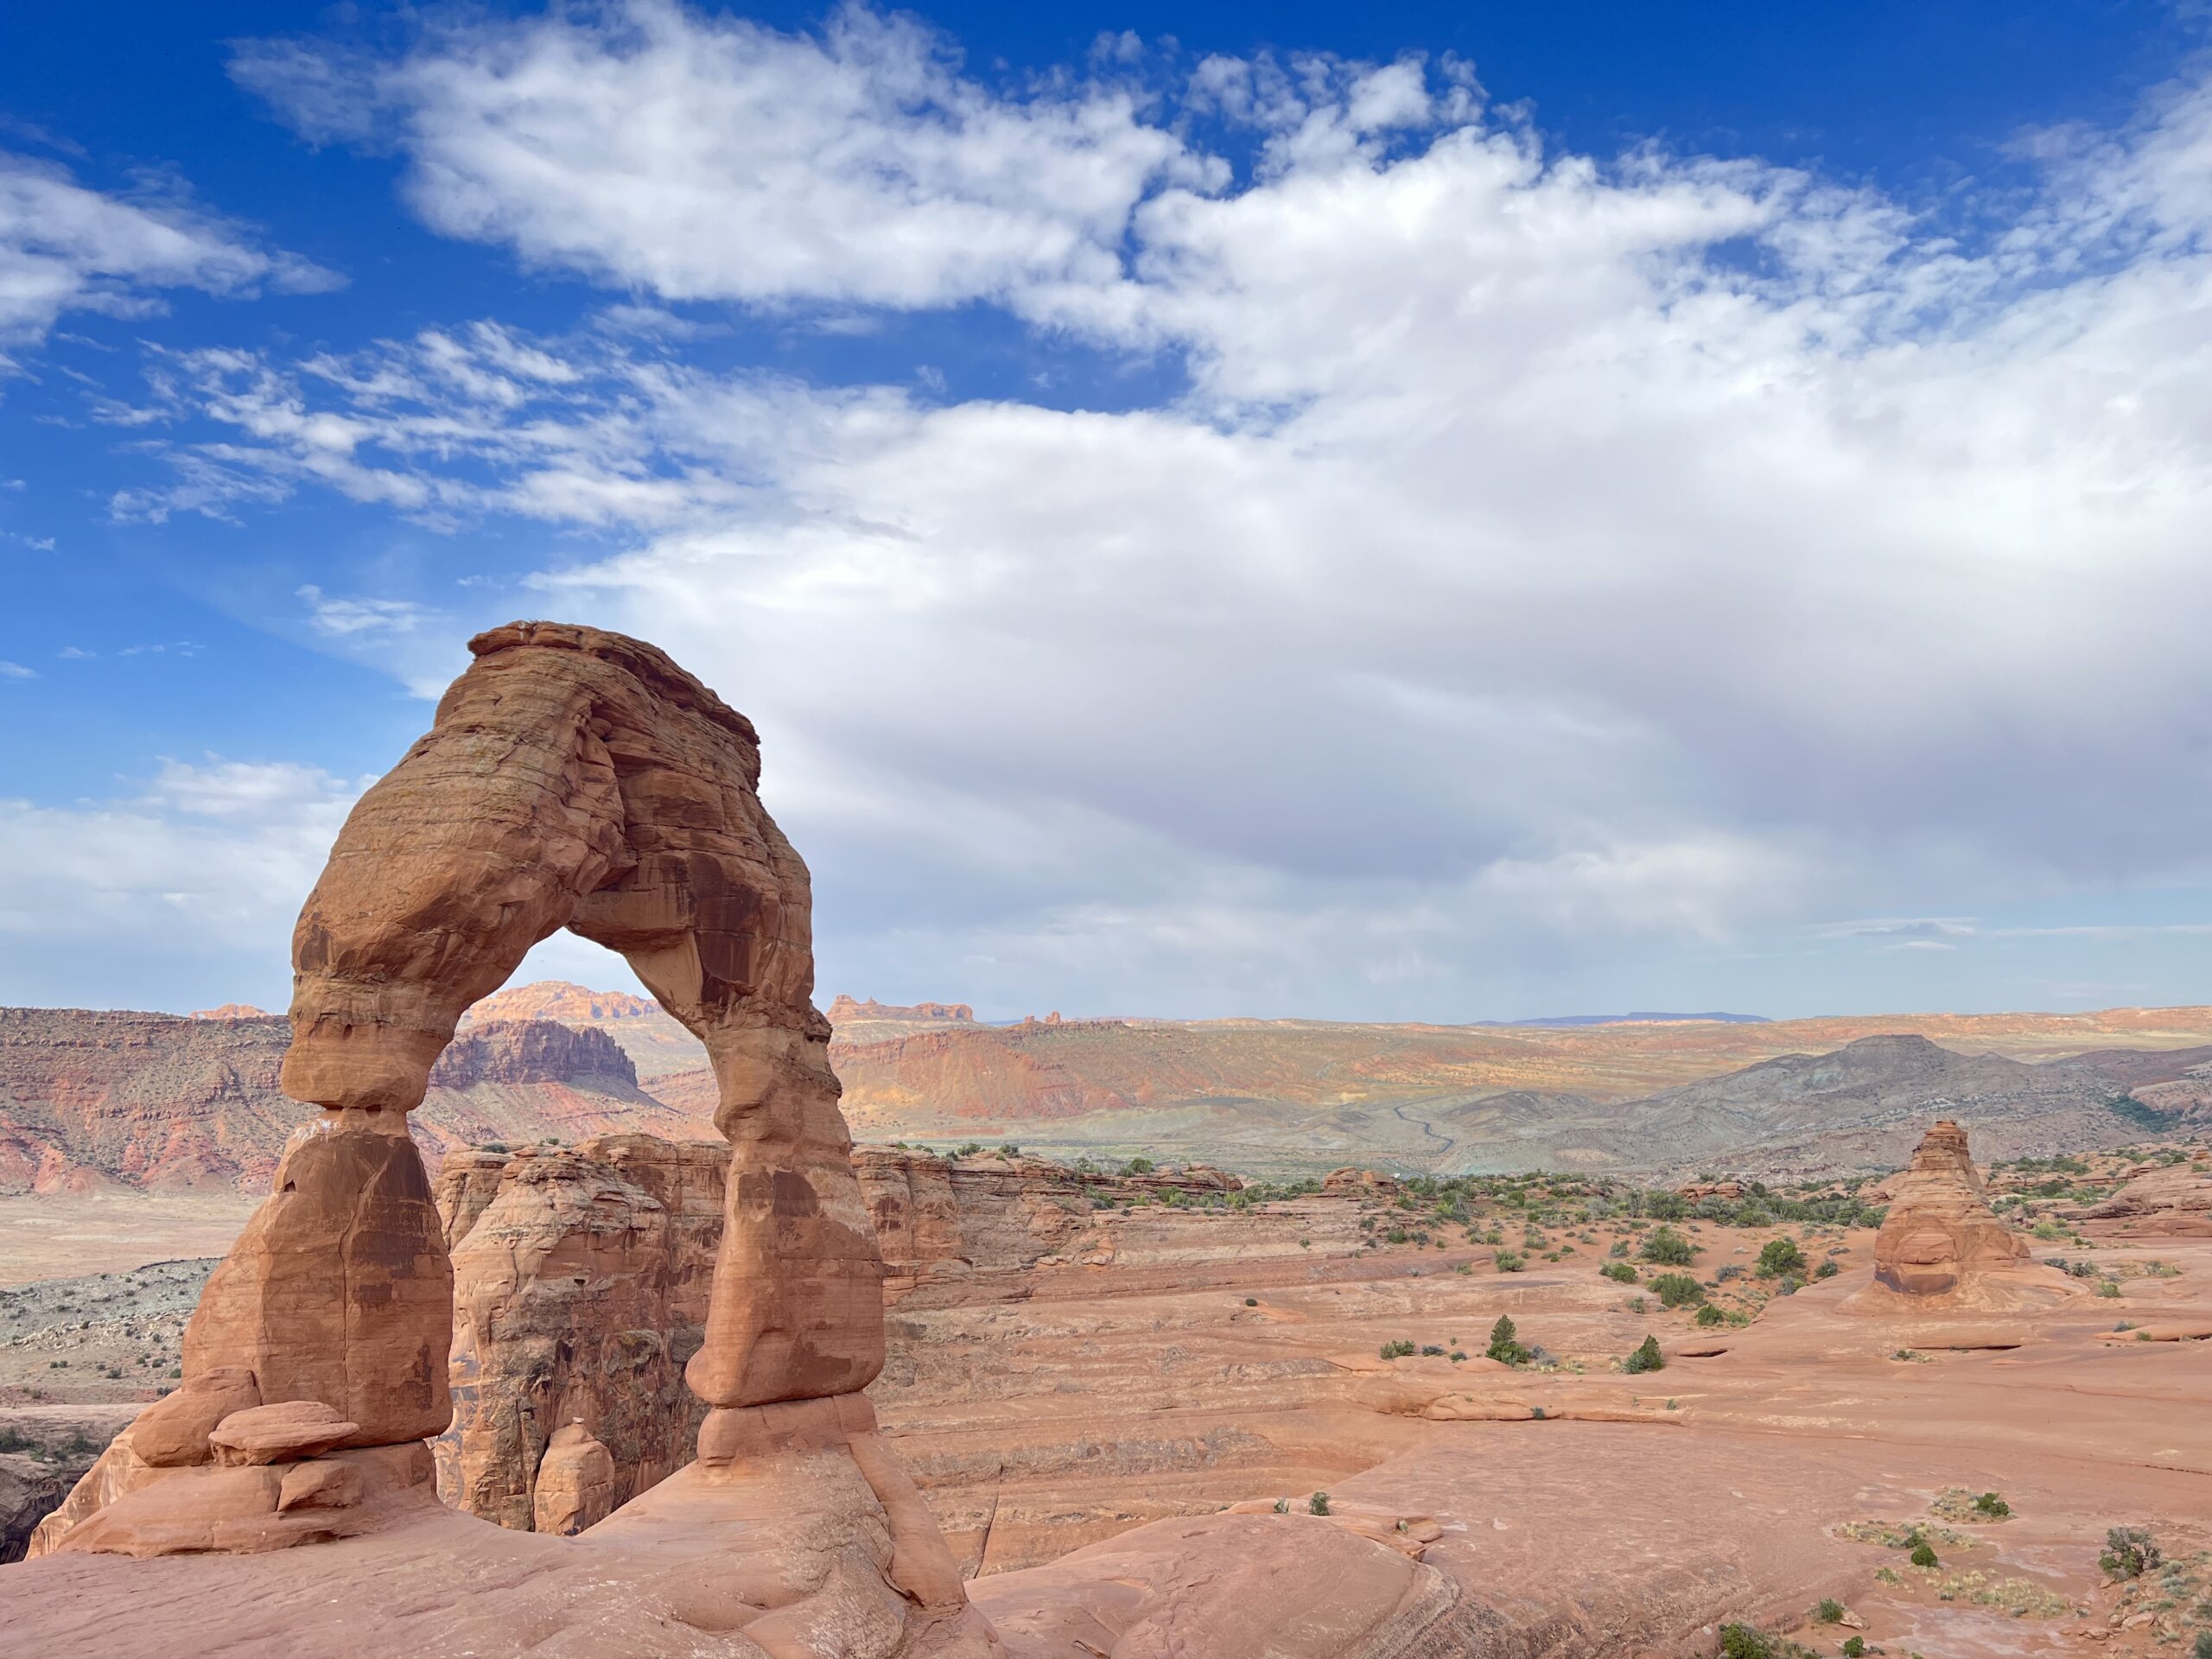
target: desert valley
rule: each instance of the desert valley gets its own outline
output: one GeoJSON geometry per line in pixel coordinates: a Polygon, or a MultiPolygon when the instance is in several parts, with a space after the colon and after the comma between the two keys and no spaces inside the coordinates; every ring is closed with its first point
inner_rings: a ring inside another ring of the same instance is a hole
{"type": "Polygon", "coordinates": [[[188,1015],[13,1008],[0,1018],[0,1605],[18,1651],[165,1654],[182,1627],[224,1653],[1447,1659],[1447,1656],[2195,1655],[2212,1649],[2212,1008],[1777,1022],[1687,1014],[1470,1027],[1045,1018],[989,1026],[959,1004],[810,1003],[805,874],[751,793],[751,728],[650,646],[592,630],[525,623],[482,637],[432,731],[351,817],[295,938],[299,992],[289,1020],[237,1004],[188,1015]],[[495,990],[531,940],[563,921],[624,951],[659,1000],[546,982],[495,990]],[[549,765],[583,733],[615,760],[608,777],[549,765]]]}

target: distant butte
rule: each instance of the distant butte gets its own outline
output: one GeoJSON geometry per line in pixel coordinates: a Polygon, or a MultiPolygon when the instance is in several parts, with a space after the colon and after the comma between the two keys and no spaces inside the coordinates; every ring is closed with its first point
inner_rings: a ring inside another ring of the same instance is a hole
{"type": "Polygon", "coordinates": [[[975,1023],[973,1007],[963,1003],[951,1004],[927,1001],[912,1005],[886,1005],[872,998],[862,1002],[842,993],[832,1001],[827,1015],[833,1025],[864,1020],[913,1022],[975,1023]]]}

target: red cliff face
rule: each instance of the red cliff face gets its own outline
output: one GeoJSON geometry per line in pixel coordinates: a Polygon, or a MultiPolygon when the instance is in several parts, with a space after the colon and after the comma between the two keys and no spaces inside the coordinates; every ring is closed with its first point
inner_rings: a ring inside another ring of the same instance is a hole
{"type": "MultiPolygon", "coordinates": [[[[83,1191],[113,1185],[137,1188],[266,1187],[289,1136],[310,1115],[281,1092],[277,1077],[290,1038],[283,1018],[241,1014],[204,1018],[132,1012],[0,1008],[0,1193],[83,1191]]],[[[410,1127],[432,1162],[450,1148],[496,1140],[518,1144],[632,1129],[687,1137],[704,1129],[703,1115],[659,1102],[639,1090],[632,1062],[603,1033],[536,1020],[469,1027],[442,1056],[410,1127]]]]}
{"type": "Polygon", "coordinates": [[[859,1020],[902,1021],[933,1021],[973,1023],[975,1017],[971,1005],[927,1001],[912,1005],[885,1005],[872,998],[862,1001],[841,994],[833,1001],[827,1014],[833,1024],[859,1020]]]}
{"type": "Polygon", "coordinates": [[[639,1082],[634,1065],[626,1052],[600,1029],[576,1028],[540,1019],[472,1024],[446,1048],[429,1074],[433,1088],[467,1089],[485,1083],[514,1084],[549,1082],[569,1083],[588,1077],[614,1079],[634,1089],[639,1082]]]}
{"type": "MultiPolygon", "coordinates": [[[[645,1135],[614,1135],[564,1149],[457,1153],[441,1172],[435,1193],[454,1262],[453,1424],[436,1445],[441,1493],[449,1503],[514,1529],[531,1530],[540,1513],[574,1519],[593,1506],[539,1501],[541,1472],[561,1431],[580,1424],[613,1461],[603,1514],[688,1462],[705,1408],[683,1385],[683,1365],[701,1345],[715,1256],[721,1238],[726,1143],[673,1143],[645,1135]]],[[[575,1471],[554,1457],[564,1496],[575,1471]]]]}

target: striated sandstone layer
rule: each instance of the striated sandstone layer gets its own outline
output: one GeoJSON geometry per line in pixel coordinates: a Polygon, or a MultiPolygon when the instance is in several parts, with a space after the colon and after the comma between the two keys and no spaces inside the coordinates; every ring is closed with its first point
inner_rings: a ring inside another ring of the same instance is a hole
{"type": "Polygon", "coordinates": [[[2079,1211],[2080,1219],[2119,1224],[2113,1230],[2147,1236],[2212,1237],[2212,1155],[2200,1150],[2190,1160],[2161,1166],[2135,1176],[2103,1202],[2079,1211]]]}
{"type": "Polygon", "coordinates": [[[607,1458],[611,1510],[687,1463],[706,1407],[683,1384],[683,1366],[702,1343],[722,1222],[727,1146],[623,1135],[593,1139],[574,1148],[474,1154],[449,1160],[437,1192],[454,1261],[453,1421],[436,1446],[442,1495],[454,1506],[508,1527],[529,1529],[545,1505],[539,1483],[561,1431],[580,1424],[607,1458]]]}
{"type": "Polygon", "coordinates": [[[2005,1226],[1991,1208],[1986,1185],[1970,1155],[1967,1133],[1948,1119],[1936,1122],[1924,1135],[1909,1167],[1888,1183],[1889,1208],[1876,1240],[1873,1281],[1860,1295],[1871,1299],[1889,1296],[1932,1308],[1949,1306],[2003,1309],[2040,1300],[2061,1300],[2076,1293],[2065,1274],[2033,1263],[2027,1242],[2005,1226]]]}
{"type": "MultiPolygon", "coordinates": [[[[113,1190],[267,1191],[300,1107],[283,1095],[277,1078],[290,1032],[283,1018],[245,1014],[219,1019],[124,1012],[0,1008],[0,1193],[86,1193],[113,1190]]],[[[499,1140],[521,1143],[632,1129],[681,1138],[704,1133],[711,1113],[671,1107],[640,1089],[632,1063],[604,1033],[544,1021],[515,1020],[474,1027],[440,1058],[408,1126],[429,1161],[454,1148],[499,1140]]]]}

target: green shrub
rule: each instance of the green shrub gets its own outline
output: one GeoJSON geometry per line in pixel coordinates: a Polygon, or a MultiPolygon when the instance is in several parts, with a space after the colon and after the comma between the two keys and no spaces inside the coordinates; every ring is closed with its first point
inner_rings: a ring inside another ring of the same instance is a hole
{"type": "Polygon", "coordinates": [[[2012,1513],[2010,1506],[1997,1492],[1988,1491],[1981,1494],[1975,1498],[1974,1507],[1978,1513],[1997,1518],[2008,1517],[2012,1513]]]}
{"type": "Polygon", "coordinates": [[[1855,1635],[1845,1639],[1840,1650],[1847,1659],[1861,1659],[1867,1650],[1864,1638],[1855,1635]]]}
{"type": "Polygon", "coordinates": [[[1708,1302],[1699,1306],[1695,1318],[1695,1323],[1701,1327],[1715,1327],[1726,1324],[1726,1316],[1718,1306],[1708,1302]]]}
{"type": "Polygon", "coordinates": [[[2135,1579],[2157,1569],[2163,1556],[2151,1533],[2143,1529],[2116,1526],[2107,1531],[2107,1552],[2100,1558],[2100,1567],[2116,1579],[2135,1579]]]}
{"type": "Polygon", "coordinates": [[[1636,1269],[1625,1262],[1618,1262],[1600,1268],[1601,1275],[1624,1284],[1635,1284],[1638,1279],[1636,1269]]]}
{"type": "Polygon", "coordinates": [[[1662,1307],[1673,1308],[1705,1303],[1707,1298],[1705,1289],[1694,1277],[1683,1273],[1668,1273],[1656,1275],[1649,1287],[1657,1297],[1662,1307]]]}
{"type": "Polygon", "coordinates": [[[1255,1307],[1259,1305],[1256,1297],[1248,1297],[1244,1300],[1244,1306],[1248,1307],[1255,1307]]]}
{"type": "Polygon", "coordinates": [[[1121,1173],[1125,1177],[1153,1173],[1155,1168],[1154,1161],[1141,1156],[1132,1157],[1124,1166],[1121,1173]]]}
{"type": "Polygon", "coordinates": [[[1787,1274],[1802,1275],[1807,1268],[1807,1261],[1797,1243],[1786,1236],[1770,1239],[1761,1249],[1755,1270],[1758,1277],[1771,1278],[1787,1274]]]}
{"type": "Polygon", "coordinates": [[[1318,1516],[1326,1516],[1331,1513],[1329,1495],[1325,1491],[1317,1491],[1311,1497],[1308,1506],[1309,1513],[1318,1516]]]}
{"type": "Polygon", "coordinates": [[[1420,1351],[1422,1357],[1444,1357],[1446,1351],[1444,1347],[1435,1344],[1424,1344],[1420,1351]]]}
{"type": "Polygon", "coordinates": [[[1722,1626],[1719,1653],[1722,1659],[1775,1659],[1775,1649],[1770,1639],[1752,1627],[1738,1622],[1722,1626]]]}
{"type": "Polygon", "coordinates": [[[1495,1263],[1497,1270],[1501,1273],[1519,1273],[1524,1269],[1525,1261],[1522,1255],[1500,1249],[1496,1254],[1495,1263]]]}
{"type": "Polygon", "coordinates": [[[1510,1315],[1502,1314],[1491,1329],[1486,1352],[1486,1357],[1516,1366],[1526,1364],[1530,1357],[1529,1351],[1518,1339],[1516,1328],[1510,1315]]]}
{"type": "Polygon", "coordinates": [[[1846,1610],[1842,1603],[1833,1598],[1823,1598],[1814,1609],[1813,1617],[1816,1622],[1832,1624],[1840,1623],[1844,1618],[1846,1610]]]}
{"type": "Polygon", "coordinates": [[[1624,1371],[1632,1374],[1639,1374],[1664,1369],[1665,1361],[1654,1336],[1647,1334],[1643,1342],[1624,1362],[1624,1371]]]}
{"type": "Polygon", "coordinates": [[[2193,1646],[2192,1659],[2212,1659],[2212,1630],[2202,1630],[2196,1635],[2193,1646]]]}
{"type": "Polygon", "coordinates": [[[1923,1539],[1913,1545],[1909,1559],[1913,1566],[1923,1567],[1935,1567],[1940,1564],[1938,1557],[1931,1546],[1923,1539]]]}
{"type": "Polygon", "coordinates": [[[1644,1241],[1641,1252],[1643,1259],[1663,1265],[1686,1267],[1692,1264],[1695,1252],[1688,1239],[1671,1228],[1663,1225],[1659,1227],[1644,1241]]]}
{"type": "Polygon", "coordinates": [[[1815,1279],[1824,1280],[1836,1276],[1840,1270],[1839,1263],[1833,1259],[1827,1259],[1823,1261],[1815,1273],[1815,1279]]]}
{"type": "Polygon", "coordinates": [[[1417,1353],[1416,1344],[1409,1340],[1387,1341],[1381,1345],[1380,1357],[1386,1361],[1402,1357],[1410,1357],[1417,1353]]]}

